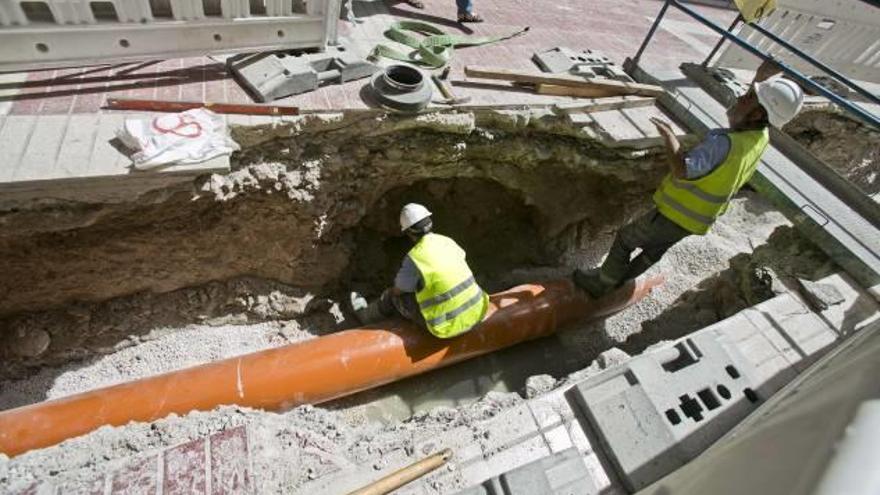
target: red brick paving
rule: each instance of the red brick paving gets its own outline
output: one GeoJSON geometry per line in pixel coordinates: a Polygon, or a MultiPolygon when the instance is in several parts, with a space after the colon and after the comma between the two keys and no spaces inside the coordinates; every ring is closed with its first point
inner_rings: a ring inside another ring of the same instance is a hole
{"type": "MultiPolygon", "coordinates": [[[[484,24],[461,26],[454,21],[455,7],[453,0],[426,0],[426,10],[416,10],[404,3],[386,0],[385,5],[355,2],[355,12],[364,15],[364,23],[355,25],[340,21],[340,34],[353,39],[379,36],[383,28],[375,14],[389,13],[399,19],[405,18],[430,22],[453,34],[495,35],[512,32],[527,25],[532,28],[526,35],[496,44],[458,49],[452,64],[453,78],[462,78],[463,65],[478,63],[518,69],[535,69],[530,58],[533,52],[562,45],[575,49],[593,49],[601,51],[619,63],[635,53],[661,6],[657,0],[555,0],[544,2],[529,0],[475,0],[475,10],[487,19],[484,24]]],[[[98,112],[106,96],[221,102],[253,102],[251,98],[225,71],[225,65],[204,56],[156,62],[134,63],[85,69],[79,76],[75,72],[83,69],[31,72],[11,110],[13,114],[57,114],[98,112]]],[[[362,80],[343,85],[332,85],[317,91],[279,100],[278,104],[295,105],[305,108],[350,108],[365,107],[359,92],[366,82],[362,80]]],[[[700,61],[705,54],[702,47],[693,47],[661,27],[641,63],[650,67],[673,67],[685,61],[700,61]]],[[[474,96],[474,103],[499,103],[517,100],[517,93],[497,93],[464,89],[460,92],[474,96]]],[[[724,26],[732,20],[734,11],[695,6],[701,12],[724,26]]],[[[704,34],[688,33],[710,47],[718,38],[706,29],[704,34]]],[[[697,24],[684,14],[671,9],[667,13],[668,18],[697,24]]]]}
{"type": "Polygon", "coordinates": [[[100,477],[102,478],[86,481],[87,482],[67,483],[59,486],[56,492],[59,495],[104,495],[105,477],[100,477]]]}
{"type": "Polygon", "coordinates": [[[112,475],[111,488],[111,493],[117,494],[136,495],[155,495],[157,491],[158,461],[157,456],[154,456],[142,459],[116,472],[112,475]]]}
{"type": "Polygon", "coordinates": [[[205,439],[199,439],[165,451],[164,464],[163,495],[196,495],[207,494],[207,476],[205,466],[206,462],[205,439]]]}
{"type": "Polygon", "coordinates": [[[211,495],[230,495],[247,494],[249,483],[247,439],[245,427],[238,427],[217,434],[211,437],[211,495]]]}

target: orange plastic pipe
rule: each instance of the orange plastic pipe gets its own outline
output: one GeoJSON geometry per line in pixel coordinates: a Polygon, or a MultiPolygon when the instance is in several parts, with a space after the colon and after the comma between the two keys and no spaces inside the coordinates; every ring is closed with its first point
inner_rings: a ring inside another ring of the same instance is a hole
{"type": "Polygon", "coordinates": [[[104,425],[122,425],[132,421],[153,421],[172,413],[185,414],[193,410],[211,410],[219,405],[232,404],[267,409],[286,409],[299,405],[323,402],[465,360],[525,341],[553,334],[558,327],[580,320],[606,316],[640,300],[663,281],[659,277],[634,282],[597,301],[588,299],[568,281],[524,285],[493,295],[486,319],[475,329],[461,336],[447,340],[438,339],[407,322],[392,320],[376,326],[343,331],[314,339],[138,380],[41,403],[0,412],[0,451],[10,456],[53,445],[66,439],[85,434],[104,425]]]}

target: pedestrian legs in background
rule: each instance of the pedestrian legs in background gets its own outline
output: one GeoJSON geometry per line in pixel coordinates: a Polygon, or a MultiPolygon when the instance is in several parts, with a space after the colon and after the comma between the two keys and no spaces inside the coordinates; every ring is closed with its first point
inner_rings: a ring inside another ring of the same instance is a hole
{"type": "Polygon", "coordinates": [[[456,0],[458,15],[458,22],[463,23],[476,23],[483,22],[483,19],[478,15],[473,12],[473,4],[472,0],[456,0]]]}

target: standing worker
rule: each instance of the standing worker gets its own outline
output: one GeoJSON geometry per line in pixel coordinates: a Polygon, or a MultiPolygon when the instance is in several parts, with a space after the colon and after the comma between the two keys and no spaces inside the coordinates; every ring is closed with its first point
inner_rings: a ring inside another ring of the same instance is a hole
{"type": "Polygon", "coordinates": [[[465,333],[482,321],[488,309],[488,296],[477,284],[467,263],[464,250],[452,239],[432,232],[431,214],[424,206],[412,203],[404,206],[400,214],[401,229],[414,244],[404,259],[395,279],[394,286],[385,290],[379,299],[368,305],[365,299],[357,293],[351,293],[351,307],[362,324],[370,324],[398,315],[414,322],[440,338],[449,338],[465,333]]]}
{"type": "Polygon", "coordinates": [[[752,176],[769,141],[769,125],[781,128],[797,114],[803,103],[803,91],[795,82],[781,77],[773,77],[781,71],[773,62],[764,62],[758,70],[749,90],[727,110],[730,129],[714,129],[690,152],[684,153],[669,124],[659,119],[652,119],[665,143],[670,170],[653,196],[655,206],[646,214],[625,226],[619,231],[602,266],[587,272],[575,270],[574,283],[596,298],[637,277],[659,260],[667,250],[683,238],[693,234],[705,235],[717,217],[726,211],[731,199],[752,176]],[[631,260],[632,253],[639,247],[641,253],[631,260]]]}

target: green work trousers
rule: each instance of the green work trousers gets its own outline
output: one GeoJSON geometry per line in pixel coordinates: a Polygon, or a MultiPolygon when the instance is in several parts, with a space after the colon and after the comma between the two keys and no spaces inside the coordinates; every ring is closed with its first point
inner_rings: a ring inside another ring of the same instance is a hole
{"type": "Polygon", "coordinates": [[[617,234],[607,257],[600,270],[600,280],[607,285],[616,286],[627,280],[636,278],[661,259],[667,250],[679,241],[691,233],[670,220],[658,212],[656,208],[620,229],[617,234]],[[642,251],[633,259],[632,254],[637,248],[642,251]]]}

